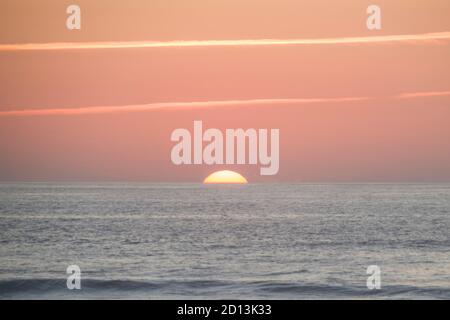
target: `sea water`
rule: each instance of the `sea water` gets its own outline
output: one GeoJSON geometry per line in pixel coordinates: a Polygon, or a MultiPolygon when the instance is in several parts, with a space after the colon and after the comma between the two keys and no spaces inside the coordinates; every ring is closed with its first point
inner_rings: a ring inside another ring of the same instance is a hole
{"type": "Polygon", "coordinates": [[[128,299],[233,299],[362,299],[399,298],[450,299],[450,184],[263,184],[229,185],[117,183],[1,183],[0,188],[0,298],[78,299],[97,298],[128,299]],[[78,265],[81,271],[81,290],[69,290],[66,284],[68,275],[65,271],[69,265],[78,265]],[[375,264],[380,268],[381,290],[367,288],[367,267],[375,264]]]}

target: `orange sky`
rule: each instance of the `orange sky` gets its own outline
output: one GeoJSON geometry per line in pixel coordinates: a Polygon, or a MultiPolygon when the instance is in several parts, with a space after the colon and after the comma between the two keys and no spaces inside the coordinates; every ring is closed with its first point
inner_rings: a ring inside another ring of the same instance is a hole
{"type": "Polygon", "coordinates": [[[251,181],[359,182],[382,181],[415,182],[450,181],[450,40],[444,40],[347,44],[140,48],[39,51],[1,51],[2,44],[65,43],[144,42],[281,39],[339,39],[351,37],[360,38],[450,32],[450,1],[340,1],[337,5],[330,1],[266,0],[90,1],[77,1],[82,10],[82,31],[68,31],[65,26],[65,9],[72,1],[40,1],[2,0],[0,9],[0,180],[11,180],[200,181],[214,170],[232,169],[240,172],[251,181]],[[206,128],[280,128],[280,170],[278,175],[261,177],[257,166],[174,166],[170,160],[170,133],[177,128],[192,128],[193,120],[202,120],[206,128]],[[181,107],[117,113],[2,116],[6,112],[17,110],[117,107],[180,102],[181,107]],[[382,31],[367,31],[365,23],[367,6],[376,3],[382,7],[383,27],[382,31]],[[184,103],[208,101],[245,101],[267,99],[269,103],[241,103],[204,108],[184,103]],[[277,103],[281,99],[319,99],[314,103],[277,103]],[[350,97],[367,97],[360,101],[338,101],[350,97]]]}

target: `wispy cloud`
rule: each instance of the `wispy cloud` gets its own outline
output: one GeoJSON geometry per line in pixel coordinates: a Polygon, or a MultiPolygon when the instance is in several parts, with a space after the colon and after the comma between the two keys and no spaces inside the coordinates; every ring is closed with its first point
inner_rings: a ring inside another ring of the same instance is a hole
{"type": "Polygon", "coordinates": [[[431,92],[423,92],[407,93],[403,93],[396,96],[396,98],[403,99],[407,99],[423,97],[433,97],[446,96],[450,96],[450,91],[433,91],[431,92]]]}
{"type": "Polygon", "coordinates": [[[234,46],[238,47],[245,46],[281,46],[304,45],[340,45],[369,44],[383,43],[402,42],[415,44],[424,43],[436,43],[440,40],[450,40],[450,32],[439,32],[433,33],[402,35],[391,35],[360,37],[339,37],[335,38],[301,39],[248,39],[226,40],[202,40],[180,41],[124,41],[102,42],[66,42],[44,43],[4,44],[0,44],[0,51],[37,51],[60,50],[80,50],[97,49],[158,48],[199,47],[217,47],[234,46]]]}
{"type": "MultiPolygon", "coordinates": [[[[153,103],[132,105],[110,106],[71,107],[67,108],[53,108],[31,109],[0,111],[0,117],[15,117],[38,116],[60,116],[79,115],[120,113],[138,112],[156,110],[172,110],[185,109],[208,108],[231,106],[241,107],[244,106],[260,106],[312,104],[335,103],[346,103],[373,100],[377,99],[376,97],[366,96],[359,96],[357,97],[343,97],[321,98],[291,98],[269,99],[224,100],[187,102],[159,102],[153,103]]],[[[424,97],[435,97],[450,96],[450,91],[432,91],[428,92],[421,92],[403,93],[385,97],[389,99],[410,99],[424,97]]]]}
{"type": "Polygon", "coordinates": [[[112,113],[135,112],[155,110],[167,110],[185,108],[191,109],[200,108],[208,108],[228,106],[270,105],[304,104],[325,103],[339,103],[346,102],[361,101],[371,99],[368,97],[343,97],[339,98],[309,98],[287,99],[258,99],[236,100],[198,101],[200,102],[169,102],[116,106],[98,106],[74,108],[31,109],[22,110],[0,111],[0,117],[40,116],[63,115],[78,115],[99,114],[112,113]]]}

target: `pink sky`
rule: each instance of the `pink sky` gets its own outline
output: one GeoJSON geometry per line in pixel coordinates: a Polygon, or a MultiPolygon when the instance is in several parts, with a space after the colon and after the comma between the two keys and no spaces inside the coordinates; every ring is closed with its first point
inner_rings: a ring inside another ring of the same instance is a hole
{"type": "Polygon", "coordinates": [[[383,30],[367,31],[365,10],[371,1],[344,1],[331,5],[329,1],[258,0],[198,1],[188,0],[170,1],[77,1],[82,10],[82,31],[68,31],[65,27],[65,9],[70,1],[5,1],[0,3],[0,180],[47,181],[51,180],[126,181],[200,181],[214,170],[231,169],[242,173],[251,182],[367,182],[376,181],[407,182],[450,181],[450,42],[448,38],[423,39],[424,34],[450,35],[450,3],[446,1],[377,1],[383,12],[383,30]],[[177,128],[192,129],[193,120],[202,120],[206,128],[280,128],[280,170],[277,176],[259,177],[259,166],[174,166],[170,160],[170,133],[177,128]],[[170,46],[99,49],[103,43],[165,43],[174,41],[199,41],[203,43],[234,41],[232,46],[170,46]],[[20,51],[24,44],[43,44],[50,47],[66,42],[65,50],[20,51]],[[243,45],[241,41],[275,39],[288,42],[297,39],[311,43],[243,45]],[[96,44],[97,48],[73,49],[78,44],[96,44]],[[402,36],[394,41],[377,41],[402,36]],[[336,39],[316,44],[321,39],[336,39]],[[341,41],[348,38],[360,41],[341,41]]]}

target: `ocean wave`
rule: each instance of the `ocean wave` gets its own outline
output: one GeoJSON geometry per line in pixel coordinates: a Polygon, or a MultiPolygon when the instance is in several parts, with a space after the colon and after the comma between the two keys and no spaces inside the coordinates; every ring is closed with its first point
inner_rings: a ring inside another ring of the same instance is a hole
{"type": "Polygon", "coordinates": [[[271,299],[381,299],[412,299],[416,298],[425,299],[450,299],[450,288],[405,286],[401,285],[386,286],[379,290],[369,290],[365,287],[338,285],[315,284],[291,282],[265,281],[226,281],[204,280],[159,280],[155,281],[139,280],[118,280],[82,279],[82,290],[67,290],[65,279],[12,279],[10,280],[0,280],[0,299],[37,298],[41,299],[52,298],[60,299],[83,298],[119,299],[136,298],[170,298],[181,296],[185,299],[193,298],[210,299],[226,297],[240,299],[252,298],[271,299]],[[68,295],[75,292],[78,296],[68,295]]]}

